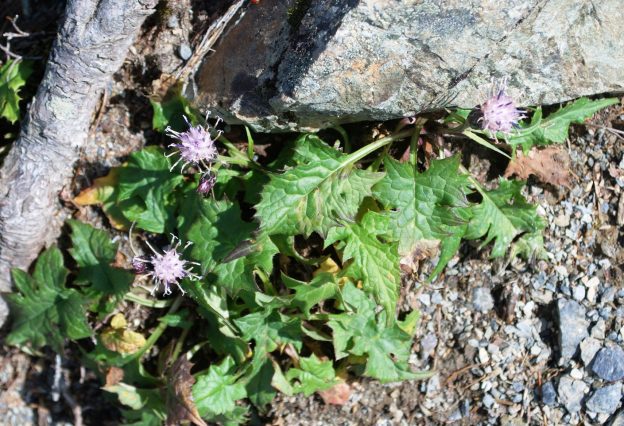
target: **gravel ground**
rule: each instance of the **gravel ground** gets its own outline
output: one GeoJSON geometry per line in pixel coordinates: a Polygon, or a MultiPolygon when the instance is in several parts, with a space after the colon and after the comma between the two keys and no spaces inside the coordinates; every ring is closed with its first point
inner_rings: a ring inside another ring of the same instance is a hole
{"type": "MultiPolygon", "coordinates": [[[[531,180],[526,189],[528,197],[537,204],[548,224],[545,236],[547,259],[534,262],[489,260],[486,252],[477,252],[476,247],[466,246],[451,263],[442,278],[432,285],[417,287],[406,296],[406,303],[422,311],[422,320],[413,348],[412,363],[415,369],[432,369],[437,373],[428,380],[385,385],[368,380],[351,383],[351,397],[343,406],[325,405],[319,397],[280,397],[271,410],[275,425],[374,425],[483,424],[519,425],[528,424],[624,424],[621,381],[624,377],[624,271],[623,226],[624,222],[624,145],[620,136],[595,126],[574,131],[568,145],[574,177],[570,188],[558,189],[531,180]]],[[[596,126],[621,124],[624,117],[619,106],[593,119],[596,126]]],[[[488,160],[470,158],[475,175],[485,177],[488,173],[488,160]]]]}

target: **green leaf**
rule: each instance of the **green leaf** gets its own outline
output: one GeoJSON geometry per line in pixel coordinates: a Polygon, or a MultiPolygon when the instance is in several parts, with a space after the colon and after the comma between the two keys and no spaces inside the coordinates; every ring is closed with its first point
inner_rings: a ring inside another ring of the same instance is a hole
{"type": "Polygon", "coordinates": [[[122,410],[123,417],[130,422],[125,425],[144,426],[160,426],[166,418],[165,404],[158,389],[143,389],[124,383],[117,383],[119,384],[107,386],[103,388],[106,391],[117,395],[120,403],[132,409],[130,410],[122,410]]]}
{"type": "Polygon", "coordinates": [[[123,383],[117,383],[119,384],[104,387],[105,391],[116,394],[118,396],[120,403],[129,407],[134,410],[139,410],[149,405],[154,405],[154,401],[158,401],[161,399],[157,390],[142,389],[123,383]]]}
{"type": "Polygon", "coordinates": [[[293,389],[295,393],[303,392],[305,396],[309,396],[318,391],[322,391],[330,388],[341,381],[336,377],[331,360],[322,361],[313,354],[309,357],[305,358],[300,358],[300,368],[290,368],[286,374],[286,379],[292,382],[294,379],[293,389]]]}
{"type": "Polygon", "coordinates": [[[163,133],[167,126],[171,126],[174,130],[181,131],[186,130],[188,126],[182,117],[185,116],[193,122],[197,122],[200,117],[191,106],[189,102],[181,93],[182,85],[174,85],[167,93],[164,100],[160,101],[150,99],[153,111],[152,128],[163,133]]]}
{"type": "Polygon", "coordinates": [[[415,373],[409,368],[408,361],[411,351],[412,335],[406,332],[395,322],[387,322],[386,311],[382,311],[376,318],[373,303],[366,300],[364,293],[348,282],[343,289],[343,297],[344,303],[349,304],[354,300],[357,307],[354,312],[331,315],[327,325],[332,329],[335,353],[338,359],[347,355],[366,356],[366,364],[364,375],[375,378],[383,382],[387,382],[428,377],[431,373],[415,373]]]}
{"type": "Polygon", "coordinates": [[[314,306],[325,300],[334,298],[339,293],[339,287],[335,275],[328,273],[319,273],[308,283],[304,282],[282,275],[282,280],[286,286],[295,291],[295,294],[290,304],[299,308],[308,319],[310,315],[310,309],[314,306]]]}
{"type": "Polygon", "coordinates": [[[249,314],[234,321],[243,334],[242,338],[247,341],[255,340],[256,344],[255,351],[271,352],[275,350],[280,346],[290,343],[298,350],[300,351],[302,347],[302,339],[301,320],[297,318],[287,316],[271,309],[265,309],[263,310],[249,314]]]}
{"type": "Polygon", "coordinates": [[[89,225],[73,220],[69,220],[72,231],[71,237],[73,248],[69,250],[80,269],[77,278],[77,283],[91,283],[94,289],[100,293],[121,296],[127,292],[134,279],[134,275],[128,271],[110,266],[110,262],[114,262],[117,251],[117,245],[111,242],[107,232],[96,229],[89,225]]]}
{"type": "Polygon", "coordinates": [[[255,352],[254,357],[262,358],[263,362],[257,372],[252,375],[246,385],[246,389],[248,397],[250,400],[258,409],[263,410],[274,398],[276,394],[275,389],[270,385],[275,372],[272,362],[265,354],[260,354],[260,352],[255,352]]]}
{"type": "Polygon", "coordinates": [[[202,198],[193,193],[186,198],[182,208],[184,215],[180,215],[178,227],[183,238],[194,243],[190,255],[201,264],[202,272],[208,280],[226,288],[230,294],[235,295],[243,290],[252,294],[257,288],[254,276],[254,269],[261,269],[267,273],[271,273],[273,266],[273,256],[279,251],[266,234],[255,235],[256,224],[242,221],[240,207],[235,203],[202,198]],[[235,256],[230,256],[239,249],[243,249],[235,256]]]}
{"type": "Polygon", "coordinates": [[[80,339],[91,335],[91,330],[87,322],[84,307],[85,302],[80,294],[76,290],[65,288],[65,282],[68,272],[64,266],[61,251],[55,246],[42,253],[38,260],[32,277],[17,268],[12,271],[12,277],[18,292],[6,296],[11,306],[11,313],[13,317],[13,324],[12,329],[6,340],[9,345],[21,345],[29,342],[36,349],[49,344],[55,351],[60,352],[65,338],[80,339]]]}
{"type": "Polygon", "coordinates": [[[325,242],[326,246],[339,241],[338,247],[343,250],[343,261],[346,265],[340,275],[352,277],[355,281],[361,280],[365,291],[373,295],[375,299],[388,313],[388,317],[394,317],[400,282],[398,244],[386,235],[391,227],[391,220],[389,216],[369,211],[364,216],[359,224],[355,223],[331,229],[325,242]]]}
{"type": "Polygon", "coordinates": [[[295,159],[299,164],[284,173],[272,175],[269,183],[264,186],[261,196],[261,200],[256,206],[256,216],[260,221],[262,230],[269,234],[306,235],[316,232],[323,236],[327,235],[331,227],[354,218],[363,199],[372,194],[371,187],[382,178],[383,174],[358,169],[349,161],[349,157],[330,147],[314,135],[303,135],[296,143],[295,159]]]}
{"type": "Polygon", "coordinates": [[[25,85],[26,81],[32,72],[32,64],[27,61],[17,61],[8,59],[0,69],[0,117],[6,118],[9,122],[14,123],[19,120],[20,114],[19,103],[21,99],[19,95],[20,89],[25,85]]]}
{"type": "Polygon", "coordinates": [[[196,382],[192,388],[193,399],[201,416],[204,417],[214,415],[222,414],[233,411],[236,406],[236,401],[245,398],[247,395],[244,385],[239,382],[236,374],[235,363],[231,357],[227,357],[218,365],[214,364],[210,366],[207,372],[196,376],[196,382]]]}
{"type": "Polygon", "coordinates": [[[166,224],[173,215],[175,207],[174,189],[184,182],[182,175],[170,173],[170,161],[164,155],[162,151],[154,147],[148,147],[131,155],[126,166],[119,169],[119,178],[117,190],[117,203],[126,218],[131,222],[136,221],[138,227],[151,232],[160,233],[164,232],[166,224]]]}
{"type": "Polygon", "coordinates": [[[424,241],[434,241],[440,243],[440,257],[432,276],[440,272],[457,251],[466,228],[467,219],[466,215],[468,203],[466,197],[469,192],[470,182],[467,175],[459,172],[460,161],[459,156],[439,160],[433,160],[429,169],[419,174],[410,163],[400,163],[390,158],[386,159],[384,163],[387,173],[383,180],[374,186],[374,194],[387,209],[391,209],[389,228],[392,234],[392,239],[399,241],[398,251],[401,257],[411,256],[424,241]]]}
{"type": "Polygon", "coordinates": [[[518,134],[512,134],[507,137],[509,144],[522,147],[526,153],[533,146],[548,145],[554,143],[563,143],[567,139],[570,125],[574,123],[581,124],[587,119],[600,110],[612,105],[619,103],[619,99],[615,98],[609,98],[593,100],[583,97],[572,102],[542,120],[542,111],[539,107],[534,113],[530,125],[520,130],[518,134]]]}
{"type": "Polygon", "coordinates": [[[472,208],[473,217],[468,226],[465,239],[476,239],[485,237],[484,245],[494,240],[494,245],[492,249],[492,257],[499,257],[504,255],[514,239],[524,233],[532,233],[544,229],[545,225],[544,221],[537,213],[537,207],[528,203],[521,194],[524,183],[520,181],[511,181],[500,178],[499,187],[491,191],[480,191],[483,198],[482,202],[472,208]]]}

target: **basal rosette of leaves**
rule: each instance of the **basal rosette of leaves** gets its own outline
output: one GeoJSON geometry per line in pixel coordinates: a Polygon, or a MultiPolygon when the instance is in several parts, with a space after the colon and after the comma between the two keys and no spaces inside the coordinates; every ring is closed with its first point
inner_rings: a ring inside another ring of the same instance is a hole
{"type": "MultiPolygon", "coordinates": [[[[521,254],[527,257],[543,255],[541,235],[545,222],[522,194],[523,182],[501,178],[493,189],[486,189],[462,167],[459,155],[444,157],[442,149],[426,163],[416,161],[416,154],[403,161],[391,147],[411,137],[411,150],[415,153],[420,129],[409,128],[363,145],[355,151],[333,147],[314,134],[302,134],[273,159],[260,163],[255,159],[251,134],[245,152],[224,138],[217,140],[219,155],[208,171],[216,178],[209,191],[196,191],[203,172],[181,174],[163,148],[153,145],[131,155],[127,161],[75,198],[76,203],[98,205],[122,236],[135,224],[129,239],[145,259],[151,251],[168,250],[169,233],[192,245],[179,251],[200,279],[185,278],[179,283],[185,293],[167,298],[151,296],[149,278],[134,275],[108,232],[77,221],[69,221],[70,248],[66,259],[55,246],[42,253],[32,272],[13,271],[18,292],[10,297],[14,326],[6,341],[36,353],[45,345],[60,353],[68,347],[78,347],[84,364],[102,376],[103,389],[119,402],[125,424],[148,425],[215,422],[228,425],[245,423],[251,416],[262,415],[278,391],[287,394],[323,392],[361,374],[384,382],[426,378],[431,372],[414,370],[408,361],[419,316],[418,311],[405,311],[400,302],[402,276],[407,270],[415,280],[425,271],[429,280],[442,279],[445,265],[455,256],[464,240],[480,240],[493,257],[521,254]],[[144,323],[129,320],[138,310],[153,320],[144,323]]],[[[563,142],[571,123],[577,123],[614,101],[581,99],[542,119],[540,108],[514,133],[498,136],[470,126],[466,111],[452,111],[446,121],[471,139],[499,150],[563,142]],[[506,147],[496,140],[507,139],[506,147]]],[[[155,104],[155,126],[162,130],[171,125],[172,107],[200,121],[184,100],[155,104]]]]}

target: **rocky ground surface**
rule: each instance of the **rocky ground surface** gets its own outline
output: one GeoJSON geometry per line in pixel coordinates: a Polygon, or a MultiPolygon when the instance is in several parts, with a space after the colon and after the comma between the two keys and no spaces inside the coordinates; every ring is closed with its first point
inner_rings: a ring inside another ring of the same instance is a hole
{"type": "MultiPolygon", "coordinates": [[[[624,137],[599,126],[620,126],[624,117],[618,107],[609,111],[613,122],[605,123],[605,114],[592,122],[596,125],[575,131],[568,146],[572,161],[573,182],[569,188],[557,189],[531,180],[527,188],[528,198],[537,203],[548,224],[545,235],[546,259],[533,262],[489,261],[487,254],[467,245],[451,263],[442,278],[430,285],[422,285],[408,294],[406,302],[422,311],[421,325],[413,348],[412,363],[415,369],[433,369],[436,373],[427,381],[384,385],[371,381],[351,383],[351,396],[343,406],[326,405],[319,397],[280,397],[273,407],[274,425],[377,425],[474,424],[531,425],[624,424],[623,392],[624,366],[624,248],[624,137]]],[[[488,160],[473,156],[471,169],[485,179],[490,169],[488,160]]]]}

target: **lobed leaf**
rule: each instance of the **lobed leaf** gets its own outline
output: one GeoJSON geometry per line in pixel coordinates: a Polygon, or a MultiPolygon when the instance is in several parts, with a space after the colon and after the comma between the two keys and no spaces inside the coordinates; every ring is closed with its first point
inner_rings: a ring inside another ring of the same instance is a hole
{"type": "Polygon", "coordinates": [[[372,194],[372,186],[383,177],[383,174],[358,169],[348,161],[348,156],[328,146],[315,135],[303,135],[296,143],[294,160],[299,164],[283,173],[271,175],[270,181],[263,188],[260,201],[256,206],[256,216],[260,222],[262,230],[269,234],[306,235],[316,232],[323,236],[327,235],[331,227],[354,218],[363,199],[372,194]]]}
{"type": "Polygon", "coordinates": [[[366,360],[364,375],[375,378],[383,382],[388,382],[429,377],[430,373],[415,373],[410,370],[408,363],[411,347],[412,335],[403,330],[396,322],[388,323],[385,310],[379,315],[375,316],[375,306],[363,293],[352,284],[348,282],[343,289],[343,302],[354,309],[350,312],[331,315],[327,325],[333,330],[333,339],[335,352],[338,359],[348,355],[365,356],[366,360]]]}
{"type": "Polygon", "coordinates": [[[128,220],[136,223],[138,227],[152,232],[163,233],[167,223],[173,216],[175,205],[173,192],[176,187],[182,184],[184,180],[182,175],[170,173],[171,162],[166,158],[161,150],[154,147],[148,147],[131,155],[126,166],[119,169],[119,178],[117,190],[117,205],[128,220]]]}
{"type": "Polygon", "coordinates": [[[102,294],[121,296],[127,292],[134,279],[134,275],[130,272],[123,269],[110,266],[110,262],[114,262],[117,251],[117,245],[112,243],[107,232],[95,228],[87,224],[71,219],[69,223],[72,231],[71,238],[73,247],[69,250],[80,269],[76,282],[81,283],[91,283],[93,289],[102,294]]]}
{"type": "Polygon", "coordinates": [[[467,239],[477,239],[485,236],[484,245],[494,240],[494,245],[492,249],[492,257],[499,257],[504,255],[514,239],[524,233],[533,233],[538,230],[543,230],[545,226],[544,220],[537,213],[537,207],[527,202],[520,192],[525,183],[518,181],[511,181],[501,178],[499,182],[499,187],[491,191],[481,191],[483,198],[482,202],[472,208],[473,217],[468,226],[465,237],[467,239]]]}
{"type": "Polygon", "coordinates": [[[288,381],[294,382],[292,385],[294,393],[302,393],[306,396],[311,396],[314,392],[326,390],[341,382],[336,376],[331,360],[321,360],[313,354],[309,357],[303,357],[299,359],[299,368],[292,368],[288,370],[285,377],[288,381]]]}
{"type": "Polygon", "coordinates": [[[398,244],[388,237],[392,224],[389,216],[370,211],[365,214],[360,223],[353,223],[338,227],[331,228],[325,241],[326,246],[338,242],[338,248],[343,250],[343,262],[347,262],[340,275],[350,277],[356,281],[361,280],[365,291],[373,295],[375,299],[388,313],[389,317],[394,317],[400,282],[398,244]]]}
{"type": "Polygon", "coordinates": [[[8,59],[0,68],[0,117],[3,117],[13,124],[20,119],[20,112],[19,103],[21,99],[19,95],[20,89],[25,85],[26,81],[32,72],[32,64],[28,61],[19,61],[8,59]]]}
{"type": "Polygon", "coordinates": [[[392,239],[399,241],[398,251],[401,257],[411,256],[423,241],[437,241],[440,246],[440,258],[432,275],[439,273],[457,251],[466,228],[468,203],[465,196],[470,192],[468,175],[459,172],[460,160],[458,156],[441,160],[433,160],[429,169],[419,174],[410,163],[400,163],[390,158],[384,161],[386,176],[374,188],[374,195],[388,209],[392,209],[389,213],[390,221],[388,228],[392,235],[392,239]]]}
{"type": "Polygon", "coordinates": [[[245,398],[247,394],[244,385],[239,382],[236,374],[235,363],[231,357],[226,357],[219,365],[215,364],[211,365],[207,372],[196,376],[196,382],[192,387],[192,396],[198,411],[202,417],[217,415],[227,413],[233,411],[236,407],[236,401],[245,398]]]}
{"type": "Polygon", "coordinates": [[[572,102],[551,114],[547,118],[542,118],[542,111],[541,107],[537,108],[533,115],[529,125],[520,129],[517,134],[512,134],[507,137],[508,143],[514,146],[520,145],[526,153],[532,146],[548,145],[554,143],[563,143],[567,139],[570,125],[574,123],[581,124],[587,119],[600,110],[619,102],[618,98],[609,98],[593,100],[583,97],[572,102]]]}
{"type": "Polygon", "coordinates": [[[86,314],[84,308],[85,300],[76,290],[65,287],[65,281],[69,271],[64,267],[62,254],[58,248],[52,247],[41,254],[37,261],[32,277],[23,271],[16,269],[12,270],[12,277],[18,292],[6,296],[10,304],[13,318],[12,330],[7,337],[6,342],[12,345],[22,345],[28,342],[36,349],[49,344],[55,351],[60,352],[65,338],[79,339],[91,336],[91,329],[86,320],[86,314]]]}
{"type": "Polygon", "coordinates": [[[242,220],[240,207],[235,203],[202,198],[193,193],[188,196],[182,208],[185,214],[179,217],[178,227],[182,238],[193,242],[191,256],[201,264],[202,272],[209,280],[227,289],[230,294],[235,295],[242,291],[253,293],[257,288],[254,276],[254,269],[261,269],[269,274],[273,267],[272,258],[279,251],[265,233],[255,234],[256,225],[242,220]],[[242,247],[246,248],[235,256],[231,254],[242,247]]]}

